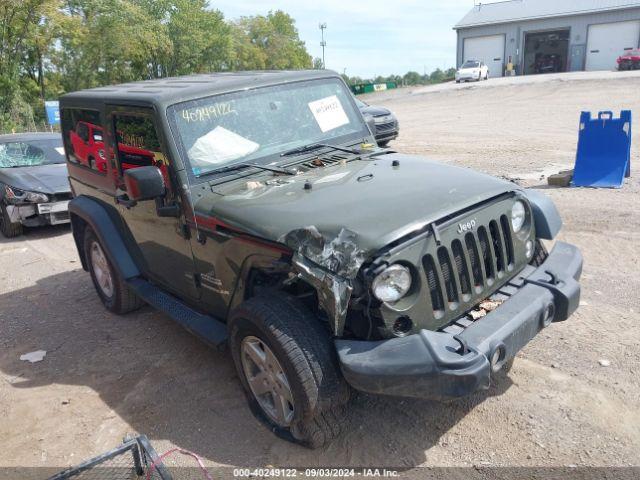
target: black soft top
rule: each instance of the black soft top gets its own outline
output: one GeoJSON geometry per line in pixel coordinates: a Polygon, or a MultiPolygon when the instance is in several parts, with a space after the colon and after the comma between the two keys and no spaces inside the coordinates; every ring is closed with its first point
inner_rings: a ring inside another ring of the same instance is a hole
{"type": "Polygon", "coordinates": [[[87,107],[110,103],[137,104],[141,103],[154,105],[162,110],[173,104],[198,98],[241,90],[308,80],[339,77],[337,73],[327,70],[302,70],[298,71],[254,71],[202,74],[167,78],[128,83],[83,90],[67,94],[60,98],[61,107],[70,106],[80,106],[87,107]]]}

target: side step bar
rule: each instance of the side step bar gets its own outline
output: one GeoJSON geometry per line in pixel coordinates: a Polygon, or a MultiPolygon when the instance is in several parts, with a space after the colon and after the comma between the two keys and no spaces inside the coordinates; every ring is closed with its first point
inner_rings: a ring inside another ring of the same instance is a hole
{"type": "Polygon", "coordinates": [[[127,284],[131,287],[140,298],[155,308],[165,313],[188,330],[208,343],[214,346],[219,347],[226,343],[228,337],[226,325],[222,322],[215,318],[198,312],[189,307],[179,300],[171,295],[166,293],[143,278],[137,277],[127,280],[127,284]]]}

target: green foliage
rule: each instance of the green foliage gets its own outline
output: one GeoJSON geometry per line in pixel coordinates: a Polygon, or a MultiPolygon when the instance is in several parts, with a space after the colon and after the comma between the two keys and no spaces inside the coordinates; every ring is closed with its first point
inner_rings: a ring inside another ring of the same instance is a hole
{"type": "Polygon", "coordinates": [[[299,38],[298,32],[291,17],[281,10],[268,13],[266,17],[260,15],[248,17],[243,17],[233,24],[235,31],[234,38],[236,42],[235,46],[240,54],[235,57],[232,66],[234,70],[247,69],[301,69],[313,67],[312,57],[308,53],[304,43],[299,38]]]}
{"type": "Polygon", "coordinates": [[[299,36],[293,18],[279,10],[263,16],[244,17],[234,22],[228,22],[220,11],[210,8],[207,0],[0,0],[0,130],[31,128],[34,124],[44,121],[44,100],[57,98],[63,93],[80,89],[132,81],[213,71],[312,68],[312,60],[299,36]]]}
{"type": "Polygon", "coordinates": [[[455,77],[456,68],[450,68],[445,71],[438,69],[431,73],[422,75],[415,71],[411,71],[402,76],[393,74],[386,77],[382,76],[377,76],[371,79],[364,79],[360,77],[350,77],[342,75],[346,82],[351,85],[373,83],[386,83],[390,82],[394,83],[398,86],[404,86],[425,85],[441,83],[453,80],[455,77]]]}

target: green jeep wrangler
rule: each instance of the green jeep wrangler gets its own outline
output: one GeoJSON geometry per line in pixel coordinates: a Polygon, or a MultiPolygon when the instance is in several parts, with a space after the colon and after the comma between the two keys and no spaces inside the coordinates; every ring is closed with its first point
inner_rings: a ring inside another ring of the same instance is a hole
{"type": "Polygon", "coordinates": [[[352,389],[377,394],[449,400],[489,387],[492,379],[543,328],[568,318],[578,306],[582,258],[578,248],[558,241],[549,254],[540,239],[553,240],[562,225],[559,214],[547,196],[486,175],[379,148],[340,75],[327,71],[291,72],[249,72],[197,75],[98,88],[65,95],[61,100],[63,136],[74,198],[69,206],[74,238],[84,269],[89,272],[105,308],[117,313],[131,312],[147,302],[213,345],[228,345],[253,413],[278,435],[310,447],[321,446],[339,434],[352,389]],[[88,165],[76,129],[89,127],[100,135],[86,142],[100,160],[88,165]]]}

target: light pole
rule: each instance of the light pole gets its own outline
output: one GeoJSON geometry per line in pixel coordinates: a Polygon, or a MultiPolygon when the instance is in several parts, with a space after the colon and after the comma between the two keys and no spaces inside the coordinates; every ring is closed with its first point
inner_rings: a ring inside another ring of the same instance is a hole
{"type": "Polygon", "coordinates": [[[321,40],[320,45],[322,48],[322,55],[323,69],[326,69],[325,56],[325,52],[326,42],[324,39],[324,31],[327,27],[327,23],[321,23],[320,22],[319,27],[321,31],[321,40]]]}

